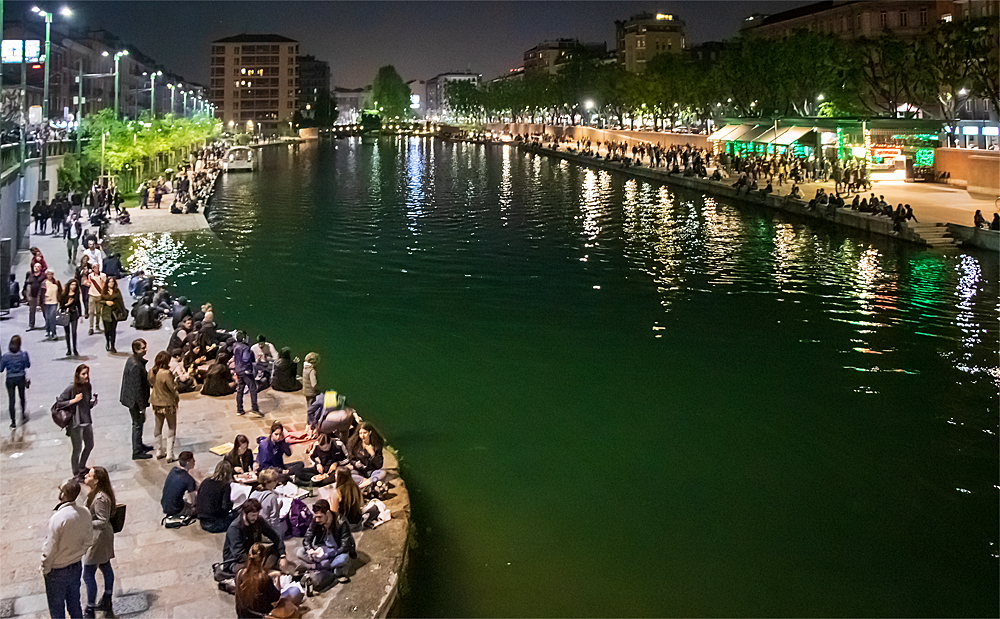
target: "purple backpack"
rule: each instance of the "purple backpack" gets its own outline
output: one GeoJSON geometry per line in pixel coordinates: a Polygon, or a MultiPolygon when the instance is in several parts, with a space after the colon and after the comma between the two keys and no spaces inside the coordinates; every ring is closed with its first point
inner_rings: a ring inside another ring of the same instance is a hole
{"type": "Polygon", "coordinates": [[[304,537],[307,532],[309,527],[313,520],[313,513],[305,503],[301,499],[295,498],[292,502],[287,516],[288,522],[287,532],[290,537],[304,537]]]}

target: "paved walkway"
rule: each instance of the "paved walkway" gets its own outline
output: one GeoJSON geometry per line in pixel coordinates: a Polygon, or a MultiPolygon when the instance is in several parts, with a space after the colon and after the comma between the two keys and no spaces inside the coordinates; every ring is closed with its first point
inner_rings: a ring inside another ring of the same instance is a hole
{"type": "MultiPolygon", "coordinates": [[[[94,410],[95,446],[89,464],[107,467],[119,501],[128,504],[128,518],[124,531],[116,536],[115,603],[117,612],[142,617],[227,618],[234,615],[234,598],[217,590],[209,567],[220,560],[224,535],[205,533],[197,524],[171,531],[160,526],[160,494],[169,466],[164,460],[131,461],[130,420],[127,409],[118,403],[122,370],[132,339],[142,336],[148,343],[150,360],[166,346],[171,332],[168,324],[157,331],[134,331],[125,321],[119,325],[117,356],[103,350],[103,334],[88,336],[85,323],[79,334],[79,358],[65,358],[65,340],[45,342],[42,328],[26,333],[27,309],[23,304],[0,323],[4,348],[11,335],[20,334],[31,357],[28,424],[0,438],[0,612],[0,616],[47,617],[44,584],[39,568],[46,524],[57,501],[57,487],[71,474],[69,438],[50,420],[49,409],[57,394],[71,382],[76,365],[88,363],[99,402],[94,410]]],[[[394,598],[405,555],[409,505],[405,486],[396,473],[396,459],[386,452],[386,465],[395,488],[387,502],[394,519],[375,530],[356,535],[359,553],[351,583],[337,586],[319,597],[307,599],[308,616],[383,616],[394,598]]],[[[228,442],[239,432],[252,439],[264,434],[275,419],[298,431],[304,428],[305,406],[300,392],[290,394],[264,390],[259,401],[265,418],[235,416],[234,396],[213,398],[194,393],[182,394],[178,414],[177,451],[190,450],[196,454],[196,478],[210,476],[219,458],[208,451],[212,446],[228,442]]],[[[32,236],[31,245],[41,249],[57,278],[64,281],[72,275],[62,238],[32,236]]],[[[27,268],[28,252],[20,252],[14,271],[21,280],[27,268]]],[[[146,442],[152,442],[152,415],[150,409],[145,431],[146,442]]],[[[0,394],[0,412],[7,418],[6,390],[0,394]]],[[[288,541],[290,557],[302,540],[288,541]]],[[[293,458],[301,456],[302,446],[295,446],[293,458]]]]}

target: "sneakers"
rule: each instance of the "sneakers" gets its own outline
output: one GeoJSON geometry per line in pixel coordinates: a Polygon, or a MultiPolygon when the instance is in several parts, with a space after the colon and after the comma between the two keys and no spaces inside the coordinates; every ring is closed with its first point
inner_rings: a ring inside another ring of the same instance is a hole
{"type": "Polygon", "coordinates": [[[259,417],[264,417],[265,415],[264,413],[259,410],[253,410],[252,412],[259,417]]]}
{"type": "Polygon", "coordinates": [[[300,582],[301,585],[304,589],[307,597],[312,597],[315,595],[314,586],[313,580],[311,574],[307,574],[303,576],[300,582]]]}

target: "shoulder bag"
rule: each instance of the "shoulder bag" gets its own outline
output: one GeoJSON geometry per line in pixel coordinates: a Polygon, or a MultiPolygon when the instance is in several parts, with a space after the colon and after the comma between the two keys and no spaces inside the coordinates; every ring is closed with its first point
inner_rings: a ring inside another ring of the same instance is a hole
{"type": "Polygon", "coordinates": [[[69,312],[64,309],[60,309],[57,313],[55,318],[57,326],[67,327],[70,323],[70,319],[69,312]]]}
{"type": "Polygon", "coordinates": [[[75,404],[68,404],[65,402],[56,401],[51,408],[51,413],[52,419],[57,426],[62,429],[66,429],[70,424],[75,414],[75,404]]]}
{"type": "Polygon", "coordinates": [[[123,529],[126,517],[126,512],[127,506],[124,504],[116,504],[114,512],[109,520],[114,533],[120,533],[123,529]]]}

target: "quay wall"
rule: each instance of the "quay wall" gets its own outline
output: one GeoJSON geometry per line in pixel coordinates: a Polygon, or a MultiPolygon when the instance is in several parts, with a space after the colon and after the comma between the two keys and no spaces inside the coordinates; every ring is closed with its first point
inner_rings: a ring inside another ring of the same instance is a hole
{"type": "Polygon", "coordinates": [[[832,213],[808,210],[807,201],[792,199],[787,196],[764,195],[758,192],[751,194],[738,191],[725,181],[713,181],[706,179],[668,175],[663,171],[640,166],[625,167],[622,163],[593,158],[587,156],[524,145],[519,145],[524,150],[567,160],[590,167],[623,173],[638,178],[643,178],[673,186],[678,186],[706,193],[716,197],[728,198],[748,204],[754,204],[803,217],[827,221],[850,228],[923,245],[928,244],[911,229],[905,226],[896,234],[891,219],[845,209],[838,209],[832,213]]]}
{"type": "Polygon", "coordinates": [[[709,143],[706,135],[665,133],[656,132],[600,129],[592,127],[551,125],[532,123],[492,123],[485,125],[487,129],[496,132],[508,132],[514,134],[540,134],[545,133],[574,140],[590,139],[595,142],[616,141],[640,142],[648,144],[658,144],[664,147],[690,144],[695,147],[702,148],[709,148],[709,143]]]}
{"type": "Polygon", "coordinates": [[[969,149],[940,148],[935,150],[933,169],[937,174],[946,173],[950,175],[949,184],[965,188],[972,194],[981,194],[990,199],[1000,196],[1000,151],[969,149]]]}

